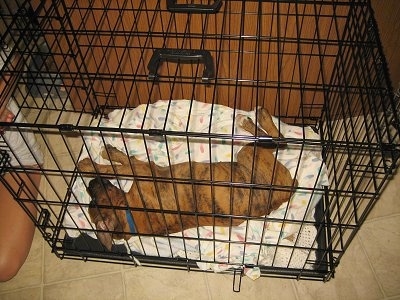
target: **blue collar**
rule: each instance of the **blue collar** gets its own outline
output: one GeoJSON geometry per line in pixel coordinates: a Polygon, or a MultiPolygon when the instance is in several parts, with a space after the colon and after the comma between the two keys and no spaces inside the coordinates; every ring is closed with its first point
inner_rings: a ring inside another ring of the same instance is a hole
{"type": "Polygon", "coordinates": [[[136,229],[133,218],[132,214],[130,210],[126,210],[126,215],[127,221],[129,225],[130,231],[131,233],[135,233],[137,232],[136,229]]]}

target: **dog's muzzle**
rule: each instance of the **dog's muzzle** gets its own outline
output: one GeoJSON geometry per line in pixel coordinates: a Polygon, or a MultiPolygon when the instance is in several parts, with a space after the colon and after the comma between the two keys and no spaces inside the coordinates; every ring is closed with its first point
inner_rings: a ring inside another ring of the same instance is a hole
{"type": "Polygon", "coordinates": [[[101,178],[102,177],[96,177],[90,181],[88,187],[87,186],[87,191],[90,196],[92,199],[96,198],[96,195],[98,191],[103,191],[107,190],[107,187],[112,184],[111,183],[109,180],[101,178]]]}

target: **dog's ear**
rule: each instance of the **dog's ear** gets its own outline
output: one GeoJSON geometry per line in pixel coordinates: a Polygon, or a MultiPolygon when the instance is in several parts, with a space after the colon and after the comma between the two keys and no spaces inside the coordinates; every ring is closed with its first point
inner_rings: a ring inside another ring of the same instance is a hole
{"type": "Polygon", "coordinates": [[[96,223],[96,229],[98,230],[102,230],[102,232],[97,232],[97,236],[100,241],[103,245],[108,251],[111,251],[113,239],[112,236],[112,231],[114,231],[115,227],[113,223],[108,219],[104,219],[106,220],[101,220],[96,223]]]}
{"type": "Polygon", "coordinates": [[[108,217],[103,217],[100,213],[100,211],[96,204],[96,200],[92,200],[89,204],[89,208],[88,210],[91,220],[95,223],[96,227],[97,230],[101,230],[101,232],[97,232],[97,236],[103,246],[109,251],[111,251],[113,239],[112,237],[112,233],[115,229],[115,225],[113,221],[108,217]]]}

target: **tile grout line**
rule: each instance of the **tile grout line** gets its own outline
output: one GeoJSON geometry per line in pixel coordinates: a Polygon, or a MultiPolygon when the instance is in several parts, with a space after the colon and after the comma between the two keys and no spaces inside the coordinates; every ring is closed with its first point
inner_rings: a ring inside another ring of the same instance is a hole
{"type": "Polygon", "coordinates": [[[363,224],[367,224],[375,222],[389,218],[391,218],[400,217],[400,213],[392,213],[394,214],[390,214],[385,216],[381,216],[370,219],[366,219],[363,224]]]}
{"type": "Polygon", "coordinates": [[[397,295],[386,297],[385,296],[384,300],[396,300],[400,299],[400,295],[399,294],[397,295]]]}
{"type": "Polygon", "coordinates": [[[205,276],[209,273],[203,272],[202,272],[204,283],[205,281],[205,285],[207,290],[208,299],[211,300],[212,300],[212,295],[209,284],[207,276],[205,276]]]}
{"type": "Polygon", "coordinates": [[[119,271],[105,272],[104,272],[97,274],[84,276],[78,277],[62,280],[58,280],[51,282],[47,283],[43,283],[43,287],[47,287],[53,285],[60,284],[64,283],[71,282],[84,279],[91,279],[106,276],[104,275],[109,275],[121,273],[120,269],[119,271]]]}
{"type": "MultiPolygon", "coordinates": [[[[31,286],[23,287],[18,287],[13,289],[0,291],[0,296],[2,295],[9,294],[13,294],[17,292],[29,290],[37,288],[41,288],[41,285],[35,285],[31,286]]],[[[43,298],[44,297],[40,298],[43,299],[43,298]]]]}
{"type": "Polygon", "coordinates": [[[300,297],[297,289],[295,283],[295,279],[291,280],[290,281],[291,285],[295,295],[296,299],[296,300],[300,300],[300,297]]]}
{"type": "Polygon", "coordinates": [[[122,279],[123,293],[123,297],[124,299],[128,299],[127,296],[126,286],[125,273],[126,272],[123,267],[122,265],[120,268],[120,272],[122,279]]]}
{"type": "Polygon", "coordinates": [[[41,286],[40,284],[41,292],[41,298],[39,299],[44,299],[44,285],[45,267],[45,242],[47,245],[47,243],[43,238],[42,243],[42,263],[41,280],[41,286]]]}
{"type": "Polygon", "coordinates": [[[359,242],[361,246],[361,248],[364,254],[367,259],[367,262],[372,272],[373,276],[376,281],[383,296],[383,300],[387,298],[382,285],[378,277],[368,254],[365,246],[360,235],[357,235],[356,238],[359,242]]]}

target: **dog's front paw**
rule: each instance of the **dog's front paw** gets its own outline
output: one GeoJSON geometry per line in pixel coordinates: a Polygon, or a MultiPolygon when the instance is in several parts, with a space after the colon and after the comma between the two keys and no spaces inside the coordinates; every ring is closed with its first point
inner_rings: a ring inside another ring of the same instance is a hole
{"type": "Polygon", "coordinates": [[[109,144],[106,144],[102,149],[100,152],[101,157],[110,161],[113,161],[113,158],[114,154],[120,152],[117,148],[109,144]]]}
{"type": "Polygon", "coordinates": [[[109,144],[102,148],[101,153],[100,153],[102,158],[106,159],[112,162],[116,162],[123,165],[129,165],[129,159],[127,155],[115,147],[109,144]]]}
{"type": "Polygon", "coordinates": [[[86,158],[78,162],[77,166],[79,171],[82,172],[95,172],[95,168],[94,163],[88,158],[86,158]]]}

